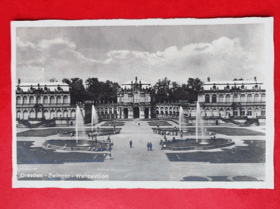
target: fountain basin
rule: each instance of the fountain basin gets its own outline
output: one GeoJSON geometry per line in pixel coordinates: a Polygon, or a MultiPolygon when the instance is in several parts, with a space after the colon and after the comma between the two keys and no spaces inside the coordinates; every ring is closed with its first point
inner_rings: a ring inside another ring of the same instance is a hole
{"type": "Polygon", "coordinates": [[[189,138],[185,140],[178,140],[165,142],[162,144],[165,144],[167,146],[163,149],[168,150],[178,151],[181,150],[207,150],[221,148],[227,147],[235,145],[235,143],[230,139],[219,138],[215,139],[203,138],[199,138],[198,141],[194,138],[189,138]]]}
{"type": "Polygon", "coordinates": [[[78,141],[74,140],[50,139],[52,140],[47,140],[43,143],[42,148],[46,149],[50,149],[55,150],[62,152],[93,152],[108,151],[112,151],[110,150],[111,148],[109,147],[113,146],[113,143],[106,142],[100,141],[91,140],[79,139],[78,141]]]}

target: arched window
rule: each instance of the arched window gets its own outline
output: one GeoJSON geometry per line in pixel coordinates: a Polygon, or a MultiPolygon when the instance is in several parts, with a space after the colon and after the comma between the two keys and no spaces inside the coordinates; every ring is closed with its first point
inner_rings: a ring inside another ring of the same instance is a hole
{"type": "Polygon", "coordinates": [[[224,97],[221,93],[221,95],[219,95],[219,102],[224,102],[224,97]]]}
{"type": "Polygon", "coordinates": [[[211,116],[211,110],[207,108],[205,111],[205,116],[209,116],[207,117],[211,116]]]}
{"type": "Polygon", "coordinates": [[[19,96],[17,96],[16,100],[16,104],[21,104],[21,97],[19,96]]]}
{"type": "Polygon", "coordinates": [[[63,98],[63,104],[68,104],[68,98],[69,97],[65,96],[63,98]]]}
{"type": "Polygon", "coordinates": [[[212,103],[216,103],[217,101],[217,97],[214,93],[214,95],[212,95],[212,103]]]}
{"type": "Polygon", "coordinates": [[[261,115],[264,116],[266,115],[266,111],[264,107],[262,110],[261,108],[261,115]]]}
{"type": "Polygon", "coordinates": [[[255,113],[256,118],[258,116],[260,116],[260,110],[257,108],[256,107],[254,111],[255,113]]]}
{"type": "Polygon", "coordinates": [[[45,109],[44,114],[45,119],[49,119],[50,117],[49,112],[46,110],[45,109]]]}
{"type": "Polygon", "coordinates": [[[30,118],[35,118],[35,113],[32,109],[30,112],[30,118]]]}
{"type": "Polygon", "coordinates": [[[219,110],[219,115],[222,116],[224,116],[224,110],[222,109],[219,110]]]}
{"type": "Polygon", "coordinates": [[[75,118],[76,117],[76,113],[75,110],[72,110],[71,113],[71,118],[75,118]]]}
{"type": "Polygon", "coordinates": [[[238,110],[235,109],[233,112],[234,117],[237,117],[238,115],[238,110]]]}
{"type": "Polygon", "coordinates": [[[58,118],[62,117],[62,113],[59,109],[57,112],[57,116],[58,118]]]}
{"type": "Polygon", "coordinates": [[[230,109],[226,109],[226,114],[227,116],[231,116],[231,112],[230,109]]]}
{"type": "Polygon", "coordinates": [[[55,112],[56,111],[52,110],[50,112],[50,117],[52,120],[55,116],[55,112]]]}
{"type": "Polygon", "coordinates": [[[17,111],[17,118],[20,119],[21,119],[21,111],[17,111]]]}
{"type": "Polygon", "coordinates": [[[246,112],[244,108],[241,108],[241,116],[245,116],[246,115],[245,112],[246,112]]]}
{"type": "Polygon", "coordinates": [[[40,104],[41,104],[41,97],[39,95],[37,98],[37,103],[40,104]]]}
{"type": "Polygon", "coordinates": [[[66,110],[64,110],[63,115],[64,118],[67,118],[68,116],[68,111],[66,110]]]}
{"type": "Polygon", "coordinates": [[[217,110],[217,109],[214,108],[212,111],[213,112],[213,116],[219,116],[219,114],[217,110]]]}
{"type": "Polygon", "coordinates": [[[261,101],[264,102],[266,101],[266,94],[261,94],[261,101]]]}
{"type": "Polygon", "coordinates": [[[246,102],[246,98],[245,94],[241,94],[240,98],[241,102],[246,102]]]}
{"type": "Polygon", "coordinates": [[[61,104],[62,102],[61,96],[57,96],[57,104],[61,104]]]}
{"type": "Polygon", "coordinates": [[[43,101],[44,104],[47,104],[48,102],[48,97],[46,96],[44,96],[43,101]]]}
{"type": "Polygon", "coordinates": [[[247,116],[252,116],[252,109],[250,107],[247,111],[247,116]]]}
{"type": "Polygon", "coordinates": [[[234,94],[233,98],[233,102],[238,102],[238,95],[236,94],[234,94]]]}
{"type": "Polygon", "coordinates": [[[247,102],[252,102],[252,94],[248,94],[247,97],[247,102]]]}
{"type": "Polygon", "coordinates": [[[210,97],[207,93],[205,96],[205,103],[210,103],[210,97]]]}
{"type": "Polygon", "coordinates": [[[226,96],[226,102],[230,102],[230,95],[228,93],[226,96]]]}
{"type": "Polygon", "coordinates": [[[24,96],[23,99],[23,104],[28,104],[28,100],[27,96],[24,96]]]}
{"type": "Polygon", "coordinates": [[[35,104],[35,101],[33,96],[31,96],[30,99],[30,104],[35,104]]]}
{"type": "Polygon", "coordinates": [[[38,111],[37,114],[37,118],[42,118],[42,111],[38,111]]]}
{"type": "Polygon", "coordinates": [[[259,94],[255,94],[254,97],[254,102],[259,102],[259,94]]]}
{"type": "Polygon", "coordinates": [[[55,97],[53,96],[50,97],[50,102],[51,104],[55,104],[55,97]]]}
{"type": "Polygon", "coordinates": [[[23,119],[26,120],[28,119],[28,111],[25,110],[23,113],[23,119]]]}

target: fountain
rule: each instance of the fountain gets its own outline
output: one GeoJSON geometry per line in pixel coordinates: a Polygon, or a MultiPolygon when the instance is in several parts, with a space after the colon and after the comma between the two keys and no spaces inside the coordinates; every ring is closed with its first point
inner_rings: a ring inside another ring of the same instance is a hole
{"type": "Polygon", "coordinates": [[[231,139],[220,138],[216,138],[215,134],[214,133],[213,137],[207,136],[208,134],[204,128],[204,124],[201,112],[200,104],[198,101],[196,104],[196,121],[195,130],[190,129],[188,130],[184,130],[185,122],[184,114],[184,110],[182,106],[180,108],[179,115],[179,119],[180,133],[181,131],[185,135],[195,136],[195,138],[187,138],[185,139],[168,141],[163,143],[162,146],[165,145],[163,149],[176,150],[205,150],[221,148],[231,146],[235,144],[231,139]]]}
{"type": "MultiPolygon", "coordinates": [[[[110,142],[101,141],[95,140],[88,140],[87,137],[84,124],[84,119],[83,114],[81,109],[77,104],[76,111],[76,116],[75,135],[75,139],[55,139],[47,140],[44,142],[42,147],[47,150],[50,149],[55,150],[61,152],[82,152],[105,151],[110,151],[113,144],[110,142]]],[[[92,127],[92,131],[93,131],[93,127],[98,121],[94,106],[93,105],[92,114],[92,119],[91,123],[92,127]]]]}

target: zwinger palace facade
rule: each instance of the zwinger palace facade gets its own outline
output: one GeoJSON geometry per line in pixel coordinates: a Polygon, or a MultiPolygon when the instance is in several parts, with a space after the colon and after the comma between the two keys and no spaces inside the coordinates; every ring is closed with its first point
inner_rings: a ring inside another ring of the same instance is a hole
{"type": "Polygon", "coordinates": [[[16,113],[17,121],[20,122],[28,121],[32,124],[35,124],[43,120],[47,120],[53,123],[52,125],[69,125],[73,124],[75,119],[76,107],[71,105],[70,89],[68,85],[64,83],[53,82],[47,83],[20,83],[20,79],[16,88],[16,113]]]}
{"type": "MultiPolygon", "coordinates": [[[[265,121],[266,109],[266,91],[264,85],[256,80],[250,81],[245,80],[231,81],[224,81],[210,82],[210,77],[204,84],[198,94],[198,101],[200,104],[202,115],[206,118],[258,118],[265,121]]],[[[137,76],[134,81],[123,83],[117,94],[117,103],[105,103],[93,101],[86,101],[85,104],[79,104],[83,111],[86,123],[89,123],[91,119],[92,105],[94,105],[99,119],[112,119],[117,118],[122,119],[141,118],[139,119],[150,118],[178,118],[180,106],[184,109],[185,116],[193,120],[196,115],[196,103],[189,103],[185,101],[154,103],[151,94],[151,84],[144,81],[138,81],[137,76]]],[[[22,121],[26,120],[37,123],[33,121],[52,120],[53,125],[73,125],[75,121],[76,107],[71,105],[70,87],[64,83],[19,83],[16,87],[16,107],[17,121],[22,121]]]]}

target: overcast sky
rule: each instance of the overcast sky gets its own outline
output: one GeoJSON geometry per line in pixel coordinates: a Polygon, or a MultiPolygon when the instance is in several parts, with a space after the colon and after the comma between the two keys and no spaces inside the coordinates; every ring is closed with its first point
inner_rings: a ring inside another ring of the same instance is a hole
{"type": "Polygon", "coordinates": [[[243,25],[179,26],[137,26],[73,27],[39,27],[17,28],[16,34],[17,38],[16,59],[17,78],[21,78],[22,82],[43,82],[43,76],[42,69],[44,68],[44,77],[46,82],[54,76],[59,82],[64,78],[81,77],[84,81],[90,77],[98,77],[101,81],[110,80],[121,83],[131,80],[136,76],[140,79],[154,84],[158,79],[166,77],[180,83],[187,82],[189,77],[197,77],[205,81],[208,76],[214,81],[231,80],[235,78],[252,79],[256,75],[259,81],[264,81],[263,57],[264,47],[264,24],[241,24],[243,25]]]}

